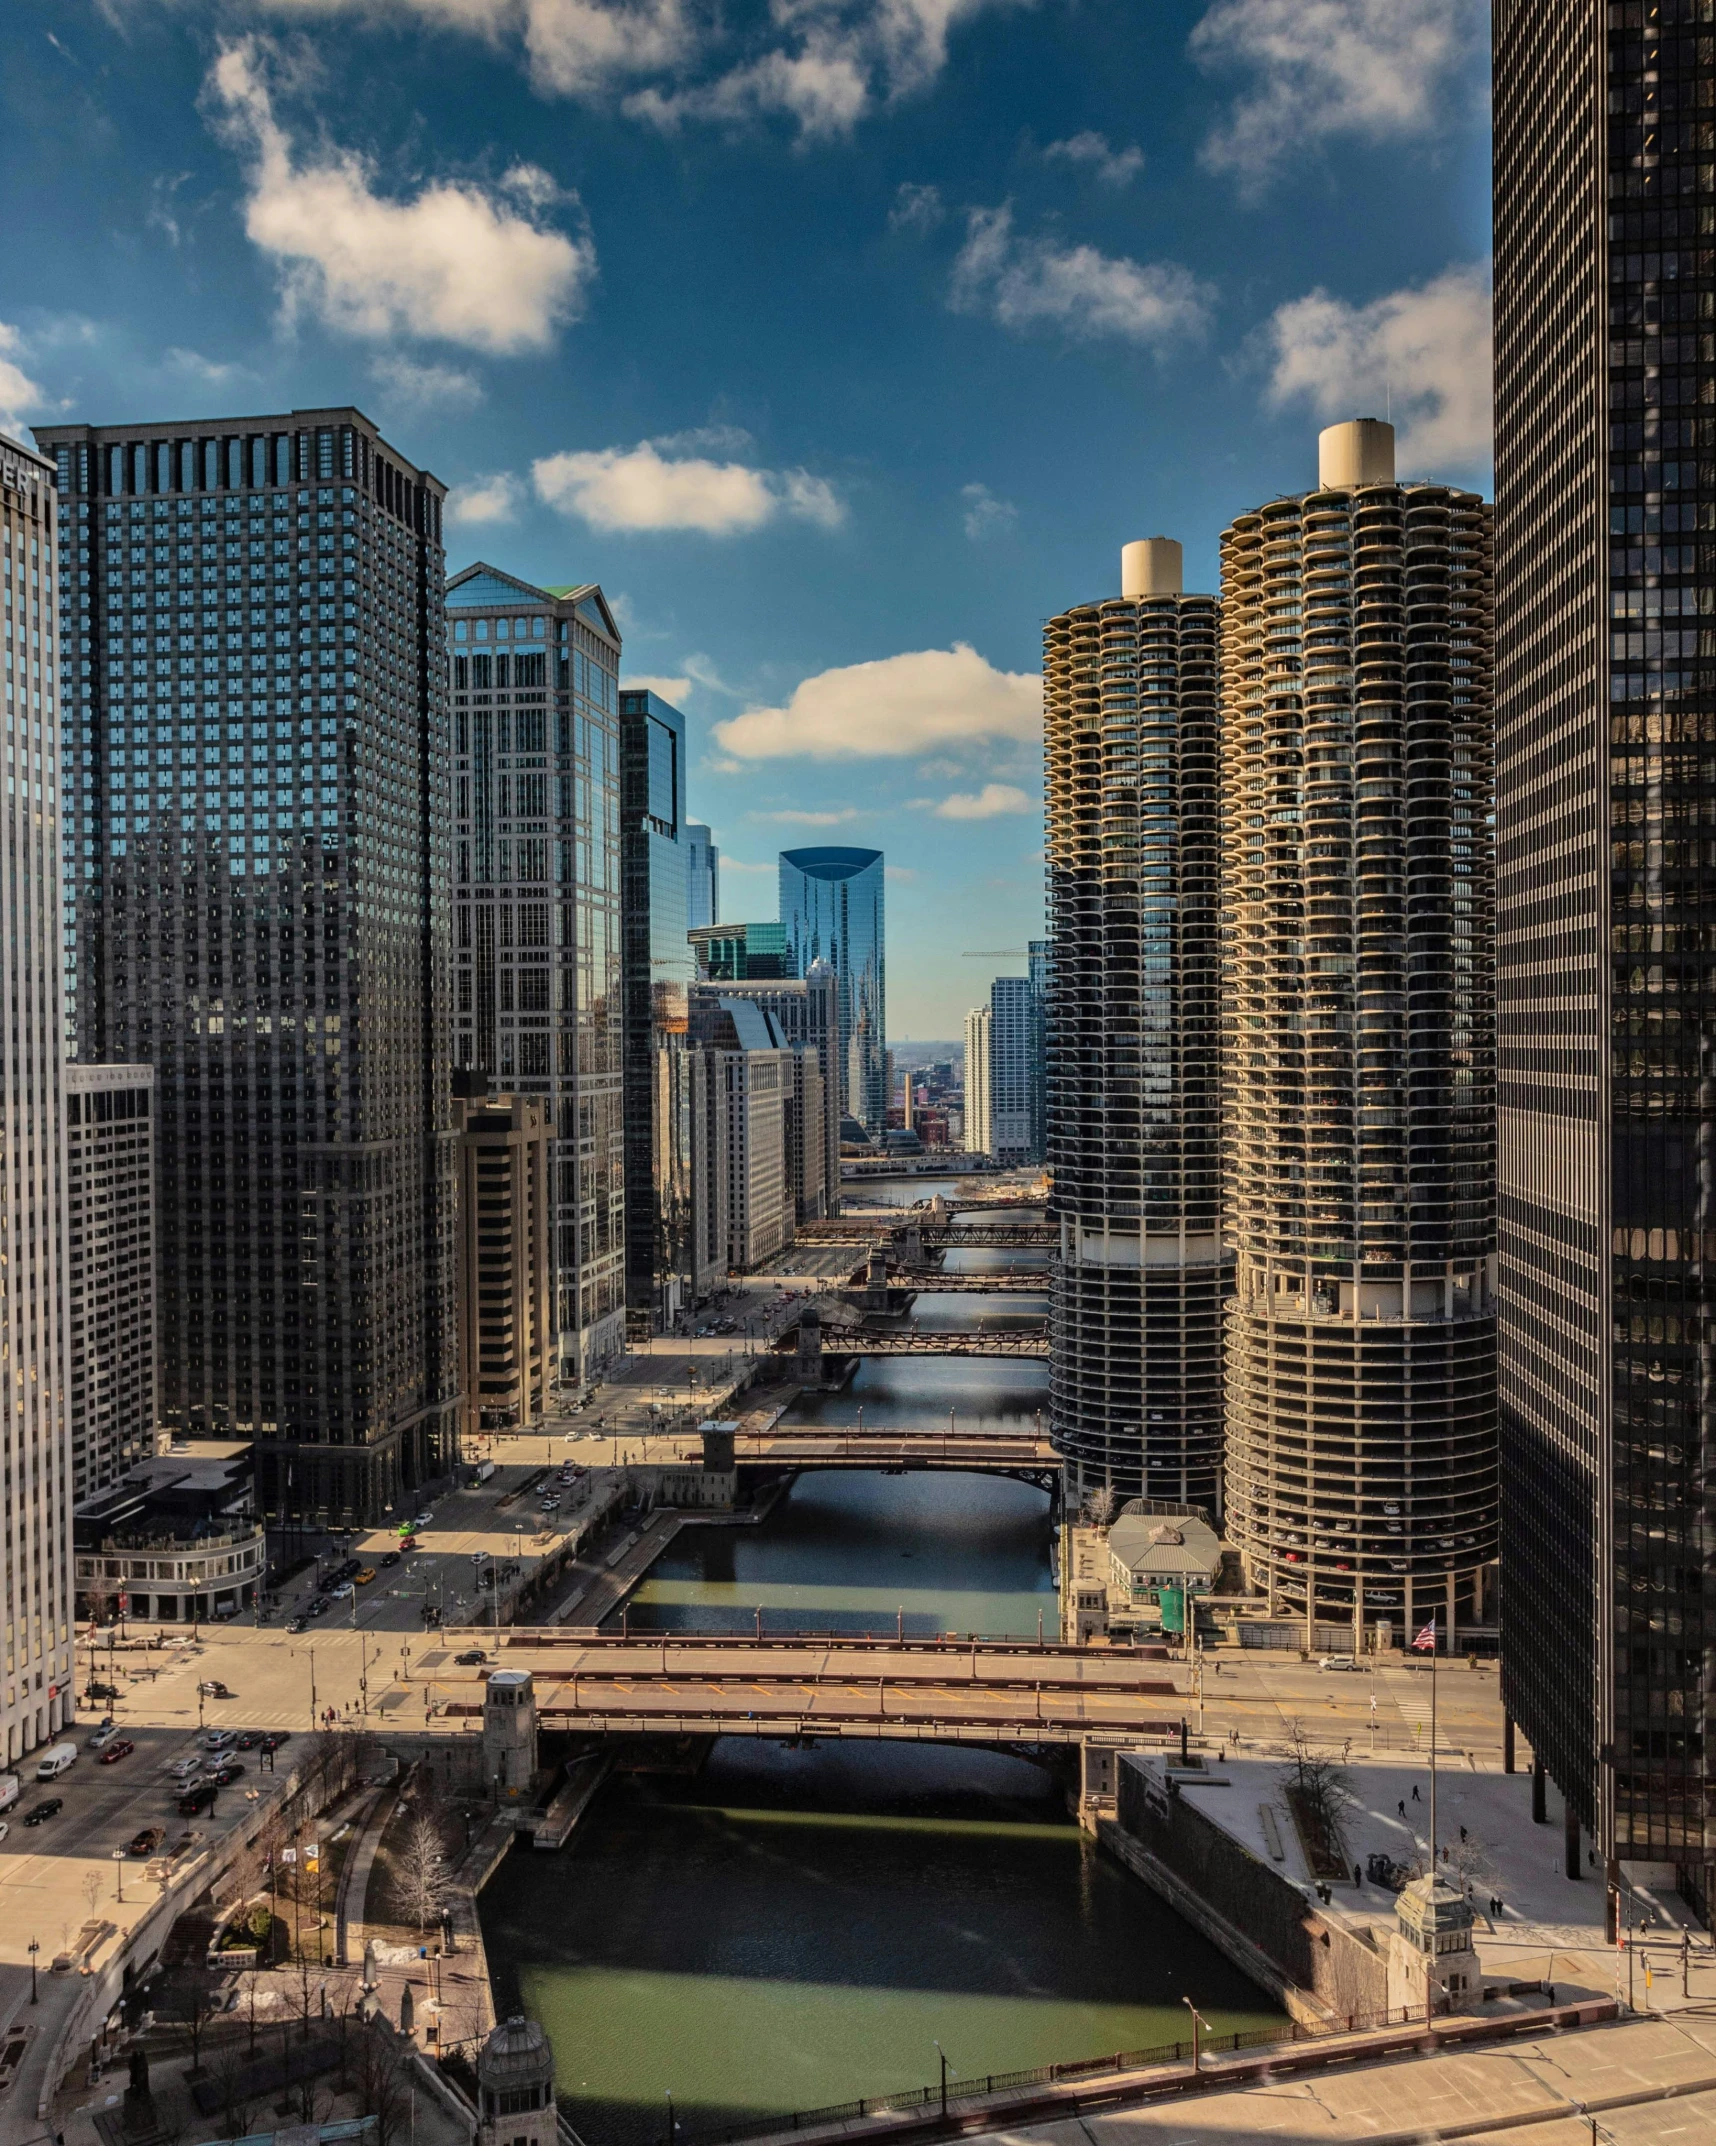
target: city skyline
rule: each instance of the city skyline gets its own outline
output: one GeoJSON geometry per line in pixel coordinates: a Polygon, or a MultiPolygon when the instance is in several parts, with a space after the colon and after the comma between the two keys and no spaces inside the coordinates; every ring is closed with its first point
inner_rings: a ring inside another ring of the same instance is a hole
{"type": "Polygon", "coordinates": [[[894,1025],[922,1037],[985,983],[962,953],[1041,933],[1036,624],[1104,584],[1116,544],[1167,527],[1187,542],[1188,587],[1213,587],[1219,529],[1256,498],[1303,485],[1308,422],[1369,411],[1403,420],[1407,474],[1485,485],[1486,118],[1476,9],[1339,5],[1353,68],[1340,78],[1293,38],[1269,48],[1236,0],[1179,0],[1134,40],[1121,1],[959,9],[945,35],[915,7],[890,45],[879,8],[845,4],[823,68],[757,4],[734,12],[723,44],[695,25],[669,63],[628,71],[573,43],[531,70],[496,6],[493,43],[443,27],[428,8],[120,8],[20,6],[0,33],[1,174],[43,242],[0,265],[0,422],[124,421],[352,403],[452,486],[449,566],[493,556],[537,586],[600,580],[619,608],[630,685],[657,684],[688,716],[693,810],[716,830],[729,915],[764,914],[776,846],[820,837],[871,844],[894,856],[894,1025]],[[1072,486],[1053,411],[1074,406],[1112,445],[1072,486]],[[365,81],[361,110],[321,109],[316,79],[365,81]],[[781,62],[801,88],[797,112],[768,105],[781,62]]]}

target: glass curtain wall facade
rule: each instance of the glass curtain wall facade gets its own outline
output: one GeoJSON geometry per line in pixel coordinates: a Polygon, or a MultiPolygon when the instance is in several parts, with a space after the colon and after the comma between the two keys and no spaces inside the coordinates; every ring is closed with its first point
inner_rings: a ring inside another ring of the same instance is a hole
{"type": "Polygon", "coordinates": [[[1236,1289],[1227,1314],[1227,1523],[1253,1584],[1279,1610],[1331,1617],[1359,1632],[1369,1618],[1412,1629],[1433,1610],[1446,1648],[1457,1618],[1482,1614],[1482,1570],[1496,1555],[1491,738],[1492,517],[1482,498],[1439,485],[1395,482],[1392,428],[1364,420],[1322,434],[1319,487],[1240,517],[1222,537],[1225,1168],[1236,1289]]]}
{"type": "Polygon", "coordinates": [[[887,1115],[884,857],[880,851],[842,847],[815,847],[781,853],[779,861],[779,916],[786,933],[787,974],[803,978],[818,959],[834,969],[839,993],[841,1058],[845,1082],[844,1108],[876,1139],[886,1130],[887,1115]]]}
{"type": "Polygon", "coordinates": [[[1716,1569],[1709,1514],[1716,1453],[1716,713],[1716,439],[1716,254],[1716,53],[1710,0],[1500,0],[1494,14],[1498,570],[1499,1108],[1504,1496],[1503,1700],[1607,1859],[1671,1862],[1707,1917],[1716,1855],[1716,1569]]]}
{"type": "Polygon", "coordinates": [[[448,744],[440,482],[399,455],[354,408],[333,408],[200,424],[42,427],[37,436],[55,461],[68,556],[61,613],[67,738],[66,963],[72,1045],[81,1061],[152,1063],[156,1080],[163,1421],[192,1432],[255,1439],[257,1499],[267,1512],[368,1522],[451,1461],[456,1413],[452,1155],[448,1074],[448,744]]]}
{"type": "Polygon", "coordinates": [[[0,878],[0,1005],[5,1010],[0,1075],[6,1198],[0,1205],[0,1343],[8,1376],[0,1442],[5,1479],[0,1536],[0,1623],[4,1624],[5,1679],[0,1688],[0,1717],[7,1765],[46,1741],[74,1717],[73,1428],[67,1417],[65,1192],[63,1184],[62,1001],[59,876],[64,809],[56,599],[64,589],[54,467],[0,434],[0,685],[7,780],[0,818],[8,870],[0,878]]]}
{"type": "Polygon", "coordinates": [[[1218,806],[1215,598],[1182,593],[1179,544],[1154,539],[1126,549],[1122,596],[1077,607],[1045,627],[1045,800],[1050,930],[1045,1027],[1047,1158],[1055,1180],[1050,1212],[1061,1236],[1051,1284],[1051,1435],[1068,1463],[1069,1489],[1218,1505],[1222,1451],[1221,1306],[1226,1280],[1220,1224],[1218,806]]]}
{"type": "Polygon", "coordinates": [[[111,1486],[136,1462],[154,1457],[158,1403],[153,1072],[150,1067],[71,1063],[65,1071],[69,1369],[75,1498],[79,1501],[111,1486]]]}
{"type": "Polygon", "coordinates": [[[481,562],[454,575],[447,587],[447,645],[453,691],[454,975],[456,1064],[483,1073],[509,1094],[543,1099],[551,1131],[550,1186],[556,1377],[585,1381],[624,1346],[625,1197],[622,1134],[618,633],[599,586],[538,587],[481,562]]]}
{"type": "Polygon", "coordinates": [[[688,1029],[688,998],[694,967],[687,932],[688,871],[685,844],[686,739],[684,715],[652,691],[628,688],[621,693],[622,830],[624,903],[627,1294],[632,1311],[664,1327],[686,1308],[690,1293],[691,1099],[683,1057],[688,1029]]]}

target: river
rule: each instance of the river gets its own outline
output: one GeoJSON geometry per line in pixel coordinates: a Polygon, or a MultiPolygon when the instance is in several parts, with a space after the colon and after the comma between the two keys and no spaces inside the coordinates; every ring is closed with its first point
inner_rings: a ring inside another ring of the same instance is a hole
{"type": "MultiPolygon", "coordinates": [[[[1220,2030],[1271,2021],[1270,2003],[1068,1820],[1063,1782],[1050,1771],[998,1752],[861,1743],[803,1749],[724,1738],[695,1778],[617,1773],[563,1855],[510,1858],[481,1897],[501,2007],[519,2003],[550,2030],[569,2116],[588,2146],[667,2146],[667,2095],[686,2135],[933,2081],[939,2041],[960,2078],[1172,2041],[1186,2030],[1185,1996],[1220,2030]]],[[[759,1526],[686,1528],[630,1603],[633,1630],[769,1629],[1036,1635],[1057,1628],[1051,1517],[1043,1491],[1002,1477],[828,1472],[801,1475],[759,1526]]],[[[1032,1430],[1047,1404],[1047,1365],[1031,1361],[865,1359],[845,1389],[798,1403],[793,1418],[877,1427],[954,1420],[957,1429],[1032,1430]]],[[[918,1298],[921,1326],[1041,1319],[1046,1298],[962,1292],[918,1298]]],[[[1035,1260],[1032,1254],[972,1246],[949,1257],[981,1274],[1035,1260]]]]}

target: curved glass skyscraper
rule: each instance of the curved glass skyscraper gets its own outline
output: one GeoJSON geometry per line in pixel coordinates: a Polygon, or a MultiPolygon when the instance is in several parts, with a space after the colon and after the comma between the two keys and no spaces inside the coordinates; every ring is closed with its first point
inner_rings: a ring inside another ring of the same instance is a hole
{"type": "Polygon", "coordinates": [[[789,974],[803,979],[816,959],[827,960],[837,977],[840,1030],[840,1061],[845,1077],[847,1111],[874,1134],[887,1123],[884,874],[884,853],[870,849],[830,846],[781,852],[779,860],[780,918],[786,934],[789,974]]]}
{"type": "Polygon", "coordinates": [[[1222,1453],[1218,870],[1217,605],[1213,596],[1183,594],[1179,543],[1157,538],[1125,548],[1121,594],[1052,618],[1044,633],[1046,825],[1051,931],[1047,1017],[1047,1151],[1061,1242],[1052,1287],[1051,1434],[1068,1463],[1071,1486],[1215,1506],[1222,1453]]]}

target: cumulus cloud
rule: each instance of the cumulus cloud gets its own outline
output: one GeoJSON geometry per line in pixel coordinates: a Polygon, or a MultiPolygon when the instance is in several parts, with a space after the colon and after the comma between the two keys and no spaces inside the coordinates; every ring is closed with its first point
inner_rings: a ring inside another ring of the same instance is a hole
{"type": "Polygon", "coordinates": [[[1112,149],[1103,133],[1087,130],[1048,145],[1044,152],[1046,158],[1088,168],[1100,183],[1120,190],[1129,185],[1142,169],[1145,161],[1143,153],[1135,144],[1118,151],[1112,149]]]}
{"type": "Polygon", "coordinates": [[[1292,156],[1342,135],[1373,142],[1427,133],[1441,115],[1449,88],[1480,48],[1489,15],[1481,0],[1216,0],[1191,34],[1191,51],[1210,69],[1238,69],[1253,79],[1202,149],[1207,167],[1233,175],[1249,192],[1263,188],[1292,156]]]}
{"type": "Polygon", "coordinates": [[[1393,292],[1363,305],[1351,305],[1319,289],[1278,309],[1265,331],[1272,362],[1268,396],[1275,407],[1302,401],[1327,423],[1389,404],[1400,428],[1401,465],[1419,473],[1486,463],[1491,453],[1491,305],[1488,272],[1482,265],[1452,267],[1425,285],[1393,292]]]}
{"type": "Polygon", "coordinates": [[[894,230],[907,230],[922,234],[934,229],[943,221],[947,212],[941,193],[935,185],[904,182],[897,188],[894,203],[889,213],[889,227],[894,230]]]}
{"type": "Polygon", "coordinates": [[[451,487],[446,502],[446,519],[457,526],[476,527],[505,523],[514,519],[524,496],[524,487],[513,473],[501,472],[451,487]]]}
{"type": "Polygon", "coordinates": [[[1017,525],[1018,509],[1013,503],[997,496],[981,483],[970,483],[961,488],[961,498],[964,504],[963,523],[966,536],[973,542],[980,542],[989,537],[1010,532],[1017,525]]]}
{"type": "Polygon", "coordinates": [[[830,828],[850,822],[860,816],[855,807],[821,810],[793,808],[764,812],[754,812],[751,817],[772,823],[811,828],[830,828]]]}
{"type": "Polygon", "coordinates": [[[954,265],[949,301],[955,311],[986,313],[1015,331],[1046,325],[1078,340],[1113,337],[1160,349],[1204,334],[1213,293],[1181,265],[1108,257],[1088,245],[1059,247],[1046,237],[1022,238],[1014,233],[1011,206],[1005,204],[993,209],[975,208],[967,214],[967,237],[954,265]]]}
{"type": "Polygon", "coordinates": [[[388,354],[372,360],[368,371],[391,405],[414,414],[434,408],[470,408],[480,403],[485,395],[478,375],[466,369],[432,362],[419,362],[401,354],[388,354]]]}
{"type": "Polygon", "coordinates": [[[1017,786],[991,782],[975,793],[953,793],[932,807],[936,816],[953,820],[981,820],[1004,815],[1026,813],[1037,809],[1035,802],[1025,791],[1017,786]]]}
{"type": "Polygon", "coordinates": [[[686,699],[693,689],[692,679],[683,676],[629,675],[621,679],[621,690],[650,690],[671,704],[678,705],[686,699]]]}
{"type": "Polygon", "coordinates": [[[751,709],[714,726],[720,746],[742,762],[799,756],[817,759],[854,759],[906,756],[952,744],[987,739],[1028,742],[1041,735],[1041,684],[1038,676],[997,671],[969,645],[960,643],[950,650],[919,651],[825,671],[801,682],[784,706],[751,709]]]}
{"type": "Polygon", "coordinates": [[[546,222],[547,209],[561,198],[551,179],[534,167],[516,166],[496,187],[446,180],[426,182],[407,199],[379,193],[374,166],[358,152],[328,148],[302,152],[276,116],[261,42],[247,39],[224,47],[208,80],[208,96],[220,129],[248,162],[247,236],[279,265],[287,315],[311,315],[341,333],[378,340],[400,337],[446,341],[499,356],[547,348],[561,325],[576,316],[597,261],[587,232],[574,237],[546,222]]]}
{"type": "Polygon", "coordinates": [[[780,518],[803,519],[828,529],[844,519],[844,507],[830,484],[800,469],[777,471],[663,451],[672,441],[645,440],[634,447],[560,453],[537,460],[532,469],[537,496],[561,512],[576,515],[592,527],[609,531],[693,531],[716,536],[748,533],[780,518]]]}
{"type": "Polygon", "coordinates": [[[41,412],[49,403],[43,388],[25,372],[17,360],[23,353],[23,340],[18,330],[0,320],[0,429],[22,439],[23,425],[31,414],[41,412]]]}

